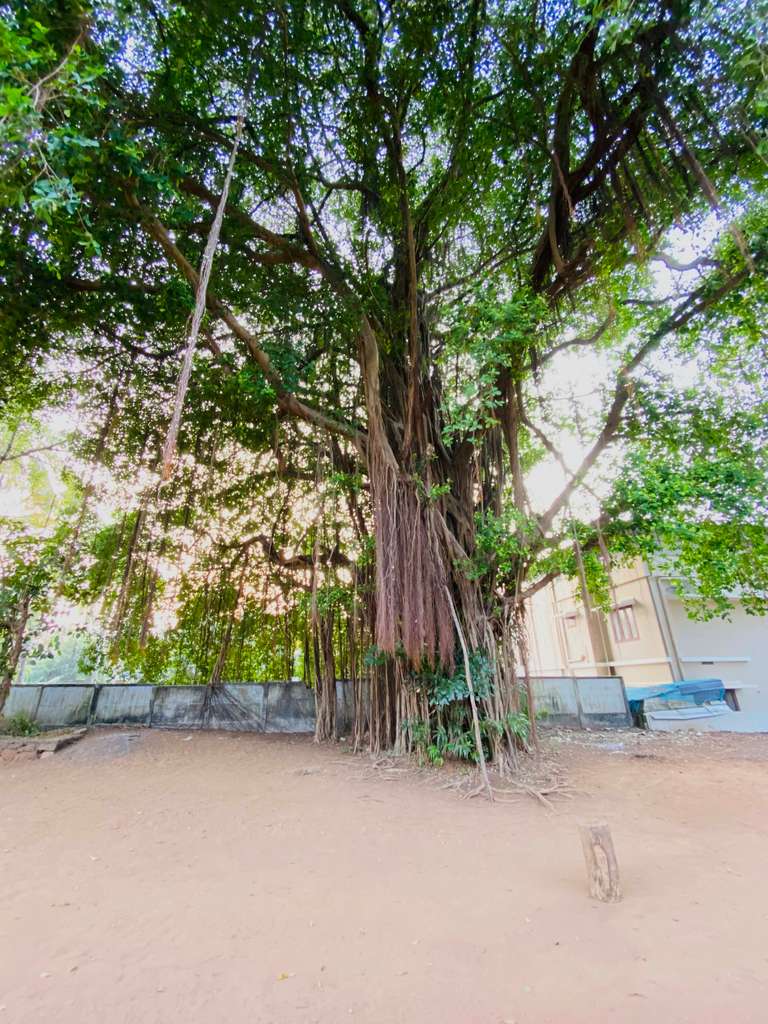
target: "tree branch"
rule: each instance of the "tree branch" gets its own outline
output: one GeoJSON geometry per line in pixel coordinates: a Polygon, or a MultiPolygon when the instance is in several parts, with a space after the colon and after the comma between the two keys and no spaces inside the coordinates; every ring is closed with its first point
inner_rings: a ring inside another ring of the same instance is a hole
{"type": "MultiPolygon", "coordinates": [[[[206,303],[209,309],[219,317],[245,345],[249,353],[275,391],[277,404],[282,411],[335,434],[339,434],[354,442],[360,451],[365,449],[366,437],[363,432],[351,425],[332,418],[301,401],[285,387],[268,354],[260,345],[256,336],[243,325],[209,288],[206,295],[206,303]]],[[[139,215],[145,231],[159,243],[170,262],[178,268],[194,290],[198,287],[199,275],[172,239],[167,229],[158,218],[142,207],[134,193],[127,192],[128,203],[139,215]]]]}
{"type": "MultiPolygon", "coordinates": [[[[227,216],[272,248],[282,254],[286,261],[293,262],[311,269],[317,270],[321,269],[319,259],[306,249],[296,245],[284,236],[265,227],[232,203],[227,203],[226,210],[227,216]]],[[[179,187],[186,193],[202,200],[215,209],[221,197],[187,175],[179,181],[179,187]]],[[[281,262],[276,259],[270,261],[267,257],[254,254],[265,262],[281,262]]]]}
{"type": "Polygon", "coordinates": [[[559,352],[569,348],[580,347],[587,347],[595,344],[612,324],[616,320],[616,315],[615,311],[611,311],[608,316],[590,336],[577,336],[559,343],[539,357],[538,364],[541,366],[552,358],[559,352]]]}
{"type": "Polygon", "coordinates": [[[702,256],[687,263],[681,263],[665,253],[658,252],[651,259],[652,262],[661,262],[669,269],[676,272],[685,272],[705,267],[716,268],[720,266],[720,262],[707,256],[702,256]]]}
{"type": "Polygon", "coordinates": [[[0,464],[20,459],[43,452],[49,451],[60,450],[64,445],[64,441],[60,441],[51,444],[29,448],[18,452],[12,453],[7,452],[0,456],[0,464]]]}
{"type": "Polygon", "coordinates": [[[559,573],[553,571],[547,573],[533,584],[524,590],[518,592],[515,598],[515,604],[521,604],[528,600],[536,593],[545,587],[551,582],[558,577],[559,573]]]}
{"type": "Polygon", "coordinates": [[[265,555],[269,561],[283,568],[292,569],[312,569],[315,564],[330,565],[337,567],[351,567],[355,564],[335,546],[331,549],[326,549],[320,552],[317,559],[310,555],[303,554],[287,555],[280,549],[276,548],[272,539],[263,534],[256,534],[235,543],[238,548],[245,549],[257,544],[261,547],[265,555]]]}
{"type": "Polygon", "coordinates": [[[614,440],[620,425],[624,408],[631,395],[630,377],[633,372],[658,346],[665,337],[684,326],[697,315],[710,307],[744,281],[749,274],[749,270],[745,268],[737,274],[729,278],[712,292],[706,285],[694,292],[651,334],[619,372],[612,402],[607,414],[602,430],[570,480],[539,520],[542,533],[547,534],[555,517],[567,503],[606,447],[614,440]]]}

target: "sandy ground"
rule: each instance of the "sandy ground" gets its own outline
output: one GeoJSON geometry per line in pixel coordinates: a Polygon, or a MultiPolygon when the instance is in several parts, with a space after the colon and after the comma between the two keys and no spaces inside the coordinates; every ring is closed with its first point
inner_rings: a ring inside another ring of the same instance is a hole
{"type": "Polygon", "coordinates": [[[441,773],[391,772],[302,738],[149,732],[98,732],[49,759],[0,767],[0,1023],[111,1024],[281,1024],[354,1021],[375,1024],[545,1024],[763,1022],[768,1018],[768,737],[658,737],[592,734],[548,739],[548,752],[584,794],[558,802],[554,813],[528,797],[513,805],[489,805],[440,788],[441,773]],[[626,897],[619,905],[599,905],[588,897],[577,823],[604,818],[612,825],[626,897]]]}

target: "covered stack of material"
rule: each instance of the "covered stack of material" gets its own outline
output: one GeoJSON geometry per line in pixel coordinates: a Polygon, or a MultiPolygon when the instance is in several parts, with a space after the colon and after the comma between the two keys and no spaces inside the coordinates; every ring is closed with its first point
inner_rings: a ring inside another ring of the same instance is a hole
{"type": "MultiPolygon", "coordinates": [[[[707,679],[703,680],[683,681],[625,688],[634,723],[652,730],[661,730],[690,727],[703,720],[732,715],[734,711],[725,701],[725,686],[720,679],[707,679]]],[[[722,727],[728,729],[727,723],[722,727]]]]}

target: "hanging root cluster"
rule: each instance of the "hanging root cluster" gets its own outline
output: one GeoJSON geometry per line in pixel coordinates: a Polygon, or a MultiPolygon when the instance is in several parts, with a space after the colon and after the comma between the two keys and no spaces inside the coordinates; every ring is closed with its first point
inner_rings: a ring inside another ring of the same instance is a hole
{"type": "Polygon", "coordinates": [[[377,446],[371,453],[370,469],[376,524],[376,638],[379,648],[392,656],[403,654],[416,667],[424,660],[433,665],[436,660],[447,666],[453,665],[455,641],[451,611],[447,596],[446,551],[438,531],[433,506],[419,498],[413,481],[404,480],[389,453],[377,446]]]}

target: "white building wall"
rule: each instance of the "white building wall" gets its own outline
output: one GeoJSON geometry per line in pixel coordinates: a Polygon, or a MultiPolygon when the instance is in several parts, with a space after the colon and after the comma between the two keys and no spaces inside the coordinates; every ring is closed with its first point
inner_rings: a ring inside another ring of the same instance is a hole
{"type": "Polygon", "coordinates": [[[550,585],[535,594],[527,603],[526,609],[527,617],[526,621],[529,641],[529,660],[531,674],[539,676],[566,676],[572,674],[564,659],[561,640],[558,635],[559,623],[553,611],[553,593],[550,585]]]}
{"type": "Polygon", "coordinates": [[[740,708],[745,711],[768,712],[768,618],[748,615],[736,600],[729,620],[717,619],[704,622],[689,619],[682,602],[668,582],[661,582],[661,589],[676,650],[684,679],[720,678],[730,688],[735,689],[740,708]]]}

